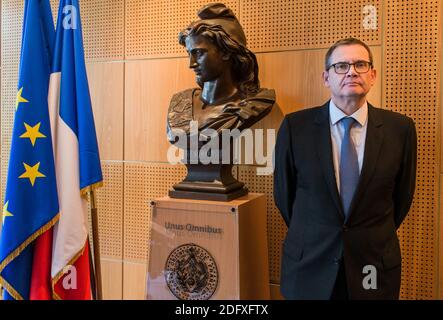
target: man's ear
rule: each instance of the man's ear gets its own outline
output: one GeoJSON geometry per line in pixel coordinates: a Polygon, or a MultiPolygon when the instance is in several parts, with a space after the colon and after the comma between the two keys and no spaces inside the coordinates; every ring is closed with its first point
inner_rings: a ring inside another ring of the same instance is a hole
{"type": "Polygon", "coordinates": [[[324,85],[327,87],[329,87],[329,72],[327,71],[323,71],[322,76],[324,85]]]}
{"type": "Polygon", "coordinates": [[[374,85],[376,81],[376,77],[377,73],[375,69],[372,69],[371,72],[371,85],[374,85]]]}

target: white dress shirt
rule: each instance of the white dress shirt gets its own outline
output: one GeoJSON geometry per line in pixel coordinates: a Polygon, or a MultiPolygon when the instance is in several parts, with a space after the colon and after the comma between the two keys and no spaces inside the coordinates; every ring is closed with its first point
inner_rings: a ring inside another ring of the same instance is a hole
{"type": "MultiPolygon", "coordinates": [[[[340,192],[340,177],[339,173],[340,163],[341,145],[344,133],[344,128],[343,123],[339,121],[347,115],[335,105],[331,99],[329,104],[330,126],[331,137],[334,168],[338,191],[340,192]]],[[[356,112],[349,116],[356,120],[356,123],[352,126],[350,134],[357,153],[359,169],[361,174],[361,171],[363,162],[367,128],[368,118],[368,105],[366,101],[356,112]]]]}

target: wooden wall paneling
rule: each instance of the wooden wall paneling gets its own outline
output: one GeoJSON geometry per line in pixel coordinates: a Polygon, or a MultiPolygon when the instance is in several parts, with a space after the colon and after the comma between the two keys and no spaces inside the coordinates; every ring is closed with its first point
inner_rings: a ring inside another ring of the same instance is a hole
{"type": "Polygon", "coordinates": [[[17,65],[20,54],[21,40],[21,33],[23,18],[24,2],[15,0],[3,0],[1,3],[1,66],[12,65],[17,65]]]}
{"type": "Polygon", "coordinates": [[[124,261],[123,266],[123,300],[146,300],[146,291],[147,263],[140,263],[130,262],[124,261]]]}
{"type": "Polygon", "coordinates": [[[439,253],[438,260],[438,284],[437,282],[438,290],[436,299],[443,300],[443,247],[442,243],[443,227],[442,219],[443,215],[443,174],[439,174],[439,185],[440,189],[439,196],[439,226],[438,233],[439,231],[438,255],[439,253]]]}
{"type": "Polygon", "coordinates": [[[188,58],[177,58],[173,59],[158,59],[138,61],[131,61],[126,63],[125,87],[125,144],[124,159],[134,161],[148,161],[167,162],[167,151],[170,145],[166,137],[166,119],[170,100],[173,94],[188,88],[197,87],[194,74],[188,67],[189,63],[188,58]]]}
{"type": "Polygon", "coordinates": [[[382,46],[375,46],[370,48],[373,55],[374,63],[374,67],[376,71],[376,81],[374,85],[371,89],[367,96],[367,101],[376,107],[381,108],[383,107],[382,102],[382,98],[383,90],[382,86],[383,72],[384,68],[382,60],[382,46]]]}
{"type": "Polygon", "coordinates": [[[418,137],[418,161],[417,184],[414,201],[410,212],[399,231],[401,246],[403,257],[401,299],[436,299],[437,290],[438,232],[437,227],[439,146],[437,142],[438,110],[438,94],[437,90],[438,80],[437,69],[439,47],[437,37],[439,25],[438,20],[439,1],[416,1],[390,0],[385,2],[384,9],[385,20],[389,22],[385,25],[383,37],[384,41],[383,63],[385,67],[383,77],[384,98],[383,103],[385,108],[403,113],[412,117],[415,121],[418,137]]]}
{"type": "MultiPolygon", "coordinates": [[[[0,200],[3,205],[3,200],[2,175],[1,169],[0,172],[0,200]]],[[[1,134],[2,136],[1,129],[1,121],[0,124],[0,155],[1,153],[1,134]]],[[[3,162],[2,158],[0,158],[0,170],[2,167],[2,162],[3,162]]],[[[0,225],[0,237],[1,239],[2,229],[2,225],[0,225]]],[[[1,286],[0,287],[0,293],[3,290],[1,286]]],[[[3,300],[3,297],[0,297],[0,301],[3,300]]],[[[1,73],[1,63],[0,65],[0,75],[1,73]]],[[[1,11],[1,2],[0,4],[0,13],[1,11]]],[[[1,100],[1,92],[0,94],[0,102],[1,100]]],[[[3,211],[1,217],[2,219],[3,217],[3,211]]],[[[0,77],[0,84],[1,82],[1,75],[0,77]]],[[[0,35],[1,33],[1,28],[0,30],[0,35]]],[[[0,14],[0,18],[1,20],[1,16],[0,14]]],[[[0,24],[1,26],[1,22],[0,20],[0,24]]],[[[0,51],[1,53],[1,49],[0,47],[0,51]]],[[[0,60],[1,62],[1,58],[0,56],[0,60]]],[[[1,43],[1,39],[0,41],[1,43]]]]}
{"type": "Polygon", "coordinates": [[[59,7],[60,1],[56,0],[49,0],[52,12],[54,22],[54,26],[56,26],[57,20],[58,11],[59,7]]]}
{"type": "Polygon", "coordinates": [[[1,178],[2,200],[3,202],[3,195],[5,191],[10,152],[10,148],[12,136],[12,131],[15,112],[15,106],[18,78],[18,69],[14,66],[6,65],[1,68],[1,77],[2,81],[1,94],[2,100],[1,111],[2,109],[1,118],[1,178]]]}
{"type": "Polygon", "coordinates": [[[84,43],[85,58],[90,61],[105,60],[120,60],[124,58],[124,12],[125,0],[119,0],[101,1],[99,0],[90,0],[86,1],[80,1],[80,11],[82,22],[83,39],[84,43]]]}
{"type": "Polygon", "coordinates": [[[103,186],[98,189],[96,193],[96,201],[98,210],[99,226],[100,253],[102,258],[123,259],[123,246],[122,242],[123,236],[123,179],[123,163],[119,162],[102,162],[103,182],[103,186]]]}
{"type": "Polygon", "coordinates": [[[365,0],[327,1],[317,0],[282,0],[278,1],[270,0],[240,0],[241,22],[244,28],[251,49],[256,52],[277,51],[299,49],[327,48],[338,39],[351,36],[356,37],[371,45],[381,45],[381,0],[374,0],[369,2],[365,0]],[[370,16],[365,10],[369,4],[376,14],[370,16]],[[374,25],[371,20],[376,20],[374,25]]]}
{"type": "Polygon", "coordinates": [[[124,261],[123,266],[123,299],[145,299],[146,274],[148,261],[150,234],[151,208],[150,202],[156,198],[165,196],[172,185],[182,180],[186,173],[186,168],[182,165],[175,166],[167,164],[135,163],[125,163],[124,198],[124,216],[123,257],[124,261]]]}
{"type": "Polygon", "coordinates": [[[18,80],[18,67],[20,55],[21,39],[21,30],[23,19],[23,1],[6,0],[1,2],[1,99],[1,151],[1,195],[3,204],[3,196],[5,189],[12,131],[18,80]]]}
{"type": "Polygon", "coordinates": [[[99,145],[99,149],[101,160],[123,160],[123,138],[124,82],[124,64],[111,62],[103,63],[94,62],[96,63],[87,63],[88,79],[96,129],[97,138],[99,145]]]}
{"type": "Polygon", "coordinates": [[[80,1],[81,5],[81,10],[84,45],[86,59],[91,60],[120,60],[124,58],[124,26],[125,0],[112,0],[108,1],[94,0],[87,1],[80,1]]]}
{"type": "Polygon", "coordinates": [[[439,125],[440,137],[438,145],[440,146],[440,157],[439,161],[440,169],[439,181],[440,195],[438,221],[439,228],[438,231],[438,249],[439,247],[438,256],[439,257],[438,264],[439,268],[438,273],[438,292],[437,298],[441,300],[443,299],[443,222],[443,202],[443,177],[441,173],[443,173],[443,167],[441,163],[443,156],[443,150],[442,146],[443,140],[443,114],[442,110],[443,98],[443,69],[442,65],[443,61],[443,29],[442,25],[443,21],[443,3],[439,1],[438,30],[438,40],[439,56],[438,69],[439,85],[438,89],[439,95],[439,103],[438,101],[439,109],[439,125]]]}
{"type": "Polygon", "coordinates": [[[6,65],[1,68],[1,77],[2,81],[1,94],[2,100],[1,111],[1,176],[2,202],[3,200],[3,195],[5,191],[10,152],[10,148],[12,136],[12,131],[15,112],[15,106],[18,78],[18,70],[16,66],[6,65]]]}
{"type": "MultiPolygon", "coordinates": [[[[363,0],[349,0],[335,3],[330,2],[307,0],[298,1],[286,0],[277,1],[269,0],[240,0],[225,2],[236,14],[245,30],[250,48],[254,51],[276,51],[292,49],[323,48],[327,47],[339,38],[350,36],[358,37],[369,44],[376,45],[381,43],[381,25],[380,0],[375,0],[370,3],[376,11],[376,20],[375,29],[367,26],[367,15],[363,9],[369,4],[363,0]]],[[[126,59],[133,59],[159,57],[176,57],[185,55],[177,41],[177,34],[192,21],[196,20],[196,11],[207,2],[200,0],[189,1],[179,0],[164,2],[157,0],[153,1],[131,0],[126,2],[126,21],[125,25],[126,41],[126,59]]]]}
{"type": "MultiPolygon", "coordinates": [[[[110,0],[106,1],[94,0],[79,1],[83,35],[83,40],[85,57],[87,61],[120,60],[124,60],[124,34],[125,4],[125,0],[110,0]]],[[[54,21],[56,24],[59,6],[59,0],[50,0],[54,21]]]]}
{"type": "Polygon", "coordinates": [[[1,24],[3,19],[2,16],[2,5],[0,1],[0,68],[1,66],[1,41],[2,37],[1,32],[2,31],[1,24]]]}
{"type": "MultiPolygon", "coordinates": [[[[229,258],[236,260],[236,257],[232,253],[238,250],[239,259],[240,293],[240,299],[270,299],[269,274],[268,242],[266,237],[267,231],[267,210],[266,212],[267,195],[249,193],[246,197],[248,201],[245,205],[238,206],[236,210],[238,213],[238,237],[239,244],[237,248],[224,250],[229,252],[225,259],[227,264],[229,258]]],[[[228,274],[227,277],[220,272],[220,278],[222,279],[230,277],[233,281],[237,281],[233,275],[228,274]]],[[[231,232],[236,229],[231,225],[231,232]]],[[[228,224],[225,231],[228,231],[228,224]]],[[[234,241],[233,245],[237,247],[234,241]]],[[[223,245],[227,245],[228,241],[223,245]]]]}
{"type": "MultiPolygon", "coordinates": [[[[3,199],[2,179],[2,174],[1,170],[2,164],[2,160],[0,156],[0,200],[1,202],[3,199]]],[[[0,85],[1,83],[1,23],[2,19],[1,14],[1,1],[0,4],[0,85]]],[[[0,154],[1,156],[1,134],[2,136],[1,127],[1,115],[0,118],[0,154]]],[[[2,230],[2,226],[0,226],[0,238],[1,236],[2,230]]],[[[0,102],[1,100],[1,88],[0,90],[0,102]]],[[[0,104],[1,106],[1,102],[0,104]]]]}
{"type": "Polygon", "coordinates": [[[124,182],[124,218],[123,257],[125,261],[141,263],[147,263],[149,246],[150,232],[151,207],[150,203],[153,199],[167,195],[169,189],[176,183],[182,180],[186,173],[186,168],[182,165],[177,165],[145,163],[125,163],[124,168],[124,173],[125,177],[124,182]]]}
{"type": "MultiPolygon", "coordinates": [[[[0,158],[0,200],[2,205],[3,203],[3,181],[2,166],[3,160],[1,156],[0,158]]],[[[2,144],[1,140],[2,134],[1,127],[2,129],[1,118],[1,114],[0,116],[0,156],[2,153],[2,144]]],[[[2,229],[2,225],[4,224],[0,224],[0,237],[1,239],[2,229]]],[[[1,83],[1,75],[2,69],[0,65],[0,67],[0,85],[1,83]]],[[[3,219],[3,211],[2,209],[2,213],[0,216],[1,219],[3,219]]],[[[1,100],[1,89],[0,91],[0,102],[1,100]]],[[[1,2],[0,4],[0,13],[1,11],[1,2]]],[[[0,16],[1,18],[1,14],[0,16]]],[[[1,35],[1,31],[0,33],[1,35]]],[[[1,301],[1,297],[0,299],[1,301]]]]}
{"type": "MultiPolygon", "coordinates": [[[[126,0],[125,47],[126,59],[133,59],[163,57],[183,57],[187,55],[183,49],[178,43],[178,33],[198,18],[196,14],[201,7],[209,2],[205,0],[172,0],[168,1],[156,0],[126,0]]],[[[237,15],[239,11],[239,0],[228,0],[223,2],[234,11],[237,15]]]]}
{"type": "Polygon", "coordinates": [[[103,297],[104,300],[123,300],[123,265],[122,260],[103,259],[102,257],[101,262],[102,285],[103,297]]]}
{"type": "MultiPolygon", "coordinates": [[[[123,285],[123,201],[123,163],[119,162],[110,162],[102,161],[103,182],[103,186],[96,191],[96,202],[98,210],[98,228],[102,274],[103,297],[107,300],[122,299],[123,285]]],[[[89,215],[89,236],[92,240],[92,227],[91,218],[89,215]]],[[[93,243],[91,239],[91,248],[93,243]]]]}
{"type": "MultiPolygon", "coordinates": [[[[437,48],[439,48],[438,52],[439,58],[437,65],[438,87],[438,92],[439,120],[438,124],[439,124],[439,141],[440,151],[439,157],[440,170],[439,168],[440,173],[443,173],[443,165],[440,163],[443,159],[443,149],[441,145],[443,142],[443,65],[442,67],[443,59],[443,25],[442,27],[443,21],[443,3],[439,2],[438,27],[438,40],[437,48]]],[[[441,180],[439,186],[441,186],[442,181],[441,180]]],[[[440,297],[443,299],[443,296],[440,297]]]]}
{"type": "Polygon", "coordinates": [[[270,284],[270,292],[271,300],[284,300],[284,299],[280,292],[280,285],[272,284],[270,284]]]}
{"type": "Polygon", "coordinates": [[[324,69],[324,60],[325,50],[309,50],[305,51],[293,51],[257,54],[261,82],[261,86],[275,89],[277,97],[278,104],[283,115],[305,108],[319,105],[325,102],[329,97],[328,89],[324,87],[322,79],[322,72],[324,69]]]}
{"type": "Polygon", "coordinates": [[[273,197],[273,175],[257,175],[256,168],[255,166],[248,166],[240,165],[237,169],[239,172],[239,180],[245,183],[249,191],[252,192],[264,193],[266,196],[267,224],[267,236],[269,265],[269,278],[271,283],[280,283],[280,262],[282,246],[282,242],[287,231],[282,218],[279,213],[275,205],[273,197]]]}
{"type": "MultiPolygon", "coordinates": [[[[330,98],[329,90],[324,86],[322,78],[322,73],[324,69],[324,57],[327,50],[323,49],[319,50],[291,51],[286,52],[266,53],[257,55],[260,71],[261,87],[271,88],[275,89],[277,98],[278,107],[273,110],[269,116],[262,120],[264,128],[271,128],[278,129],[283,118],[286,114],[306,108],[322,105],[330,98]]],[[[371,48],[374,58],[374,64],[377,71],[376,83],[372,88],[368,95],[368,101],[374,105],[381,108],[382,80],[382,51],[380,46],[372,46],[371,48]]]]}

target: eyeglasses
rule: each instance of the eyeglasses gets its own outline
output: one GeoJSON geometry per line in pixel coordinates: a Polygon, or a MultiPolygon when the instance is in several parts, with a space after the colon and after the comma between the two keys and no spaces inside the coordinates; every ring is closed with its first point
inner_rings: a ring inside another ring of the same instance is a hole
{"type": "Polygon", "coordinates": [[[363,73],[367,73],[372,67],[372,63],[367,61],[358,61],[354,63],[340,62],[331,65],[326,69],[328,70],[332,67],[334,67],[335,72],[338,74],[346,74],[350,70],[350,66],[353,65],[356,72],[360,74],[363,73]]]}

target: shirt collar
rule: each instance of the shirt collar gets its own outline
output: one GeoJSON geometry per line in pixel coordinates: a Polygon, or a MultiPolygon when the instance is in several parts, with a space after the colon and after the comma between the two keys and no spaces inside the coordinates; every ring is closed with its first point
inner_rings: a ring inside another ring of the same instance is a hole
{"type": "MultiPolygon", "coordinates": [[[[344,112],[337,107],[331,99],[329,105],[329,110],[331,125],[335,125],[338,122],[343,118],[348,117],[344,112]]],[[[368,117],[368,105],[366,100],[363,105],[356,111],[351,115],[349,116],[355,119],[360,125],[360,126],[364,126],[366,124],[368,117]]]]}

